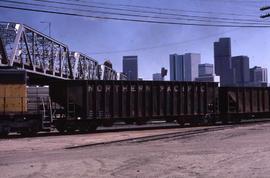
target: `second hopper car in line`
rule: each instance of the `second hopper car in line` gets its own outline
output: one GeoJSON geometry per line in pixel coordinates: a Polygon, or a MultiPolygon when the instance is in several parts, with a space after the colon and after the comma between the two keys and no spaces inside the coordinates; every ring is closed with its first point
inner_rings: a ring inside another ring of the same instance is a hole
{"type": "Polygon", "coordinates": [[[187,121],[191,120],[196,122],[207,117],[215,120],[218,110],[218,90],[217,83],[182,82],[127,81],[66,81],[50,85],[50,95],[53,101],[64,107],[65,114],[63,118],[55,120],[57,130],[85,130],[94,128],[99,125],[104,125],[111,126],[116,121],[123,121],[127,123],[132,123],[143,124],[152,119],[159,120],[165,120],[170,121],[177,120],[178,123],[183,124],[187,121]]]}
{"type": "Polygon", "coordinates": [[[123,121],[130,124],[132,123],[143,124],[150,120],[157,120],[176,121],[181,125],[188,123],[195,125],[199,123],[216,123],[217,121],[238,123],[242,119],[266,117],[270,117],[269,108],[270,95],[269,88],[265,87],[256,88],[254,87],[218,87],[218,83],[206,82],[188,82],[132,81],[65,81],[54,84],[50,86],[50,95],[53,101],[63,106],[63,114],[55,122],[56,128],[61,131],[88,130],[94,130],[98,125],[112,126],[115,121],[123,121]]]}

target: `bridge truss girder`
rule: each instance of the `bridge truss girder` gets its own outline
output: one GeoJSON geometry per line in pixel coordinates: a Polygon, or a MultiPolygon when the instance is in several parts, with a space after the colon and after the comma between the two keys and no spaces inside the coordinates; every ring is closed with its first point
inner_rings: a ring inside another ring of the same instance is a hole
{"type": "Polygon", "coordinates": [[[29,74],[30,83],[41,83],[39,81],[46,84],[46,81],[54,81],[59,79],[88,80],[126,80],[126,76],[120,73],[118,74],[112,68],[105,65],[99,65],[97,61],[88,56],[78,52],[69,52],[68,46],[23,24],[4,22],[0,22],[0,67],[5,67],[23,69],[29,74]]]}
{"type": "Polygon", "coordinates": [[[99,74],[99,66],[97,61],[91,58],[90,57],[78,52],[71,52],[69,58],[70,56],[71,65],[73,72],[74,79],[87,80],[98,80],[100,79],[99,74]]]}
{"type": "Polygon", "coordinates": [[[24,69],[28,72],[40,74],[63,79],[73,79],[73,72],[69,58],[69,51],[67,46],[27,26],[22,24],[10,23],[0,23],[0,35],[4,50],[7,56],[5,60],[0,60],[0,65],[3,66],[15,67],[17,68],[24,69]]]}

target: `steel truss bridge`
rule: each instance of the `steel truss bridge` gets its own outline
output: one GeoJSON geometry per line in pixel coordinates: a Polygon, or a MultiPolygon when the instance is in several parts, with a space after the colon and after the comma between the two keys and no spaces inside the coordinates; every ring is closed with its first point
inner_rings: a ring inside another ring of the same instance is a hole
{"type": "Polygon", "coordinates": [[[46,35],[39,32],[34,29],[23,24],[4,22],[0,22],[0,68],[13,68],[26,70],[31,81],[39,83],[49,80],[58,80],[56,79],[66,80],[125,80],[127,77],[104,65],[99,65],[98,62],[90,57],[78,52],[69,51],[68,46],[46,35]]]}

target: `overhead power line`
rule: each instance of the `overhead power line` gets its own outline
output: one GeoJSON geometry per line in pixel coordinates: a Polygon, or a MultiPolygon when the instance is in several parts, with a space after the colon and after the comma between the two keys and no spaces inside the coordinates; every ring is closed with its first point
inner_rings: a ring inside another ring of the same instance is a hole
{"type": "Polygon", "coordinates": [[[224,15],[235,16],[239,16],[254,17],[254,15],[248,14],[230,13],[226,12],[222,12],[218,11],[219,12],[207,11],[189,10],[180,9],[172,8],[163,8],[150,6],[134,5],[125,4],[113,3],[96,2],[83,0],[67,0],[65,1],[73,2],[89,4],[97,4],[111,6],[123,7],[138,8],[145,9],[149,10],[149,9],[153,10],[162,11],[181,12],[190,13],[205,14],[224,15]]]}
{"type": "Polygon", "coordinates": [[[137,22],[144,23],[157,24],[176,25],[198,26],[207,27],[234,27],[253,28],[269,28],[270,26],[268,25],[234,25],[220,24],[216,24],[196,23],[192,23],[176,22],[158,21],[152,20],[134,19],[130,18],[110,17],[103,16],[89,15],[74,13],[64,12],[48,10],[37,9],[21,7],[17,7],[6,5],[0,5],[1,8],[13,9],[18,10],[35,12],[39,12],[53,14],[66,15],[71,16],[82,17],[86,17],[98,19],[113,20],[122,21],[137,22]]]}
{"type": "Polygon", "coordinates": [[[71,8],[55,6],[40,4],[31,3],[14,1],[12,0],[5,0],[4,2],[16,4],[33,6],[50,8],[66,10],[70,10],[82,12],[86,12],[95,13],[112,15],[123,16],[133,17],[144,18],[158,19],[169,20],[191,21],[201,22],[216,23],[234,24],[251,25],[262,25],[266,24],[270,25],[269,23],[258,23],[244,22],[230,21],[212,20],[208,20],[192,18],[180,18],[156,16],[145,15],[141,15],[125,13],[108,12],[106,11],[80,9],[76,8],[71,8]]]}
{"type": "Polygon", "coordinates": [[[262,18],[266,18],[270,17],[270,14],[269,13],[267,14],[259,16],[262,18]]]}
{"type": "Polygon", "coordinates": [[[85,4],[71,3],[63,2],[48,0],[32,0],[34,1],[46,3],[63,5],[74,6],[86,8],[86,7],[102,9],[111,10],[121,11],[139,13],[149,14],[164,15],[170,16],[189,17],[196,18],[209,19],[226,20],[239,21],[243,21],[258,22],[258,20],[247,19],[239,18],[235,18],[217,17],[200,16],[196,15],[188,15],[184,14],[172,13],[159,12],[146,10],[138,10],[122,8],[108,7],[92,5],[85,4]]]}
{"type": "Polygon", "coordinates": [[[270,8],[270,6],[263,6],[265,7],[261,7],[260,10],[262,11],[269,10],[270,8]]]}
{"type": "MultiPolygon", "coordinates": [[[[260,8],[261,11],[265,11],[270,9],[270,6],[265,6],[260,8]]],[[[261,15],[260,18],[266,18],[270,17],[270,13],[266,13],[268,14],[261,15]]]]}

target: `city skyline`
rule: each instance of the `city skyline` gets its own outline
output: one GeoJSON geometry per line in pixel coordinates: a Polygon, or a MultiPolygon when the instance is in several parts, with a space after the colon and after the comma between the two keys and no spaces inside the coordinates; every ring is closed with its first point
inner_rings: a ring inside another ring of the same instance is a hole
{"type": "Polygon", "coordinates": [[[267,68],[264,68],[256,66],[250,69],[250,62],[249,57],[244,55],[232,56],[231,50],[232,50],[231,42],[231,38],[220,38],[213,43],[214,59],[214,64],[205,63],[201,63],[200,54],[192,53],[186,53],[182,55],[174,54],[169,55],[170,71],[170,81],[212,81],[219,82],[220,86],[268,86],[268,77],[267,68]],[[192,75],[196,77],[191,78],[192,75]]]}

